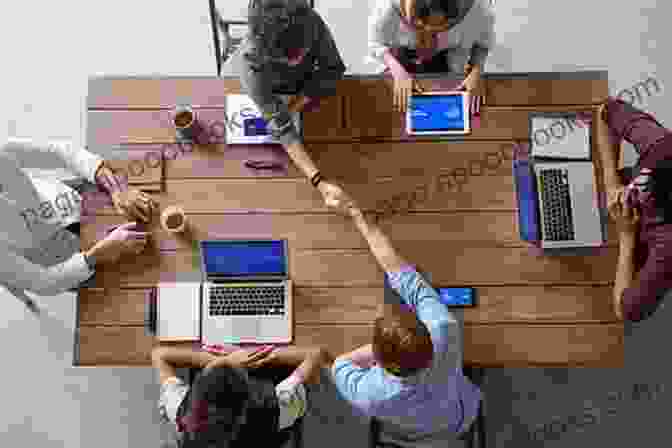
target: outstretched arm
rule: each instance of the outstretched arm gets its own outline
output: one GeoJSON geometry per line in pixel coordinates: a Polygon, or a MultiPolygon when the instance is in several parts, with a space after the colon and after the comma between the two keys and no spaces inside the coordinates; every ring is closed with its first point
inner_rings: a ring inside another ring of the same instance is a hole
{"type": "Polygon", "coordinates": [[[378,225],[370,221],[359,208],[352,209],[352,215],[355,225],[367,242],[372,253],[381,267],[386,272],[396,272],[403,266],[407,264],[406,260],[399,255],[392,245],[388,237],[382,231],[378,225]]]}

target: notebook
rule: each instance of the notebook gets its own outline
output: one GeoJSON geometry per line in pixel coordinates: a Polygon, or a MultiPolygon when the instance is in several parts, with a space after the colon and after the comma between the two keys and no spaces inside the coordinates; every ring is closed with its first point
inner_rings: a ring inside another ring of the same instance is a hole
{"type": "MultiPolygon", "coordinates": [[[[225,140],[227,144],[276,144],[281,142],[271,135],[266,128],[267,124],[263,117],[261,112],[254,102],[249,96],[240,94],[231,94],[226,96],[226,108],[225,112],[227,127],[225,140]]],[[[294,113],[293,117],[295,125],[298,131],[301,132],[301,121],[299,113],[294,113]]],[[[288,96],[280,96],[286,103],[288,96]]]]}
{"type": "Polygon", "coordinates": [[[161,341],[196,341],[200,339],[200,298],[201,282],[162,282],[157,285],[156,310],[156,337],[161,341]]]}

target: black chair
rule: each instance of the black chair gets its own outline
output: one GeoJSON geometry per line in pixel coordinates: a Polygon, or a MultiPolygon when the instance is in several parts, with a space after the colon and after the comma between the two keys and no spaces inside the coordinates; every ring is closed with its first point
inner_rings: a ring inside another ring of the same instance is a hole
{"type": "MultiPolygon", "coordinates": [[[[471,448],[486,448],[486,435],[485,418],[483,410],[483,403],[482,401],[476,418],[470,427],[466,432],[459,436],[458,440],[466,441],[466,447],[471,448]]],[[[380,443],[381,427],[381,421],[373,417],[370,422],[369,430],[369,448],[402,448],[392,443],[380,443]]],[[[482,387],[485,375],[484,368],[468,367],[463,368],[465,376],[478,386],[482,387]]]]}
{"type": "MultiPolygon", "coordinates": [[[[215,5],[215,0],[209,0],[209,5],[210,15],[217,70],[217,76],[221,76],[221,71],[222,65],[239,46],[243,38],[239,37],[235,38],[231,35],[231,26],[247,26],[247,21],[235,20],[225,20],[215,5]]],[[[314,0],[309,0],[310,7],[314,9],[314,0]]]]}
{"type": "MultiPolygon", "coordinates": [[[[273,446],[267,448],[303,448],[303,432],[304,416],[297,419],[291,427],[281,430],[279,439],[280,441],[277,447],[273,446]]],[[[263,367],[247,372],[256,376],[254,377],[269,379],[276,385],[289,376],[293,372],[294,368],[276,367],[263,367]]],[[[203,369],[197,368],[190,368],[188,372],[188,383],[192,385],[198,374],[203,369]]]]}

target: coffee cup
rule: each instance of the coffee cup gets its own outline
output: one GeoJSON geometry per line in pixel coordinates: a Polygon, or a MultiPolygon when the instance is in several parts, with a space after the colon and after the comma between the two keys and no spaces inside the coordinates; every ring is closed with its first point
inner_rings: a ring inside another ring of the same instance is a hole
{"type": "Polygon", "coordinates": [[[176,131],[176,135],[179,141],[185,141],[199,143],[205,138],[203,128],[198,121],[196,112],[190,106],[184,105],[178,105],[173,109],[172,116],[172,121],[176,131]]]}
{"type": "Polygon", "coordinates": [[[186,215],[181,207],[173,206],[169,206],[162,212],[161,217],[161,224],[163,229],[171,233],[182,233],[186,228],[187,224],[187,220],[186,215]]]}

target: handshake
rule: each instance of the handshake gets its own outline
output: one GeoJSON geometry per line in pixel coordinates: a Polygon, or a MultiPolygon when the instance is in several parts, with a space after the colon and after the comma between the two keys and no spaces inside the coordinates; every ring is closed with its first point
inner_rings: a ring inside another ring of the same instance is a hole
{"type": "Polygon", "coordinates": [[[317,189],[321,192],[326,206],[344,215],[353,217],[361,212],[358,205],[351,196],[344,191],[339,185],[325,180],[323,180],[317,185],[317,189]]]}

